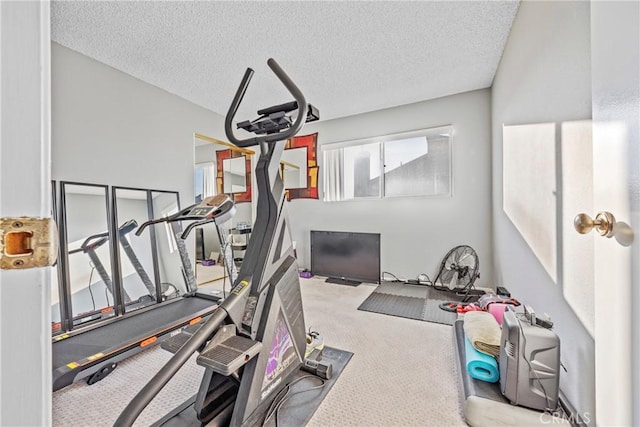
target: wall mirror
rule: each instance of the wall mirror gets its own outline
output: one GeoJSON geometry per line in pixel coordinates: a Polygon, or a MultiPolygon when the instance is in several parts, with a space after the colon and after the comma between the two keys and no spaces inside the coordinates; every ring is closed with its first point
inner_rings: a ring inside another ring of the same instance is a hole
{"type": "MultiPolygon", "coordinates": [[[[61,252],[64,259],[64,295],[69,299],[62,310],[70,311],[73,327],[107,317],[114,316],[114,285],[111,274],[112,257],[109,230],[108,186],[62,182],[61,187],[61,252]]],[[[59,300],[57,306],[52,312],[61,312],[59,300]]]]}
{"type": "Polygon", "coordinates": [[[126,312],[130,312],[143,307],[156,303],[156,290],[151,235],[147,230],[139,236],[134,235],[138,226],[150,219],[147,198],[147,191],[142,189],[114,188],[113,192],[116,223],[117,228],[116,232],[118,245],[118,257],[119,261],[117,273],[123,288],[122,294],[126,312]]]}
{"type": "MultiPolygon", "coordinates": [[[[160,290],[163,300],[175,298],[186,293],[191,290],[185,281],[183,274],[184,263],[188,260],[181,258],[187,256],[185,250],[181,253],[180,246],[184,247],[184,243],[176,236],[181,235],[183,228],[179,222],[157,224],[152,227],[157,263],[156,269],[157,273],[156,281],[160,284],[160,290]]],[[[178,192],[162,191],[151,191],[151,198],[152,218],[166,217],[177,213],[180,209],[179,196],[178,192]]]]}
{"type": "Polygon", "coordinates": [[[255,154],[252,150],[236,147],[229,143],[213,145],[215,158],[216,178],[215,194],[219,194],[223,193],[230,194],[233,200],[236,204],[252,202],[252,154],[255,154]],[[239,190],[243,187],[237,174],[244,176],[244,192],[231,190],[239,190]],[[242,163],[244,166],[243,172],[240,172],[242,163]],[[229,184],[225,177],[229,177],[231,181],[229,184]]]}
{"type": "Polygon", "coordinates": [[[308,135],[296,136],[286,141],[284,150],[281,159],[281,173],[286,191],[287,200],[302,198],[318,199],[318,174],[319,168],[317,162],[317,139],[318,133],[308,135]]]}
{"type": "Polygon", "coordinates": [[[225,158],[222,163],[223,173],[223,192],[228,194],[237,193],[243,193],[247,191],[246,156],[238,156],[240,157],[225,158]]]}
{"type": "MultiPolygon", "coordinates": [[[[60,272],[59,264],[60,262],[60,244],[58,247],[59,252],[57,261],[51,268],[51,316],[52,334],[55,335],[64,331],[61,320],[62,318],[59,287],[61,282],[58,276],[60,272]]],[[[56,181],[51,181],[52,197],[52,209],[51,216],[57,227],[60,229],[60,225],[58,217],[58,198],[57,191],[58,189],[56,181]]]]}
{"type": "Polygon", "coordinates": [[[281,159],[281,173],[285,189],[307,188],[307,147],[301,147],[297,148],[292,148],[284,150],[281,159]]]}
{"type": "MultiPolygon", "coordinates": [[[[222,233],[226,234],[239,223],[253,224],[254,202],[251,196],[253,162],[255,158],[253,150],[236,146],[228,142],[205,135],[197,133],[194,136],[195,154],[194,179],[196,202],[221,193],[229,194],[236,204],[236,215],[227,223],[219,225],[222,233]],[[243,181],[238,175],[244,176],[243,181]]],[[[218,233],[218,225],[210,223],[195,229],[196,256],[195,275],[198,286],[204,285],[214,288],[221,288],[225,279],[229,281],[220,255],[222,251],[220,245],[218,233]]]]}

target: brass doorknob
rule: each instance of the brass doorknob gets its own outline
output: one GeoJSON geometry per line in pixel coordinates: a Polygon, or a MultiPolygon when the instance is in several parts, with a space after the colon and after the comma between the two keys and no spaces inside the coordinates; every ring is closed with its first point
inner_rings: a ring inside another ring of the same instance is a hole
{"type": "Polygon", "coordinates": [[[582,213],[578,214],[574,219],[574,227],[579,234],[588,234],[594,227],[599,234],[605,237],[612,237],[614,224],[616,223],[615,217],[609,212],[604,211],[598,213],[593,220],[589,215],[582,213]]]}

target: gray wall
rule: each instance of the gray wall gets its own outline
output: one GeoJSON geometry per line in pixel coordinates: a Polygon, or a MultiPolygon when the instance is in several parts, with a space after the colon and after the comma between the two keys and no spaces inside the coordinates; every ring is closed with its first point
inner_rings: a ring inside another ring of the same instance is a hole
{"type": "Polygon", "coordinates": [[[193,167],[194,163],[193,134],[199,132],[223,139],[223,117],[60,45],[52,42],[52,179],[164,190],[179,191],[182,207],[192,203],[194,190],[193,167]]]}
{"type": "MultiPolygon", "coordinates": [[[[181,208],[194,202],[194,133],[198,132],[218,138],[224,138],[223,117],[217,114],[56,43],[51,43],[52,67],[52,179],[179,192],[181,208]]],[[[194,238],[190,236],[186,245],[193,261],[194,238]]]]}
{"type": "Polygon", "coordinates": [[[552,280],[503,210],[502,149],[502,125],[556,122],[591,119],[590,2],[523,2],[518,12],[492,88],[493,223],[496,283],[503,285],[512,291],[513,295],[531,305],[538,311],[550,314],[562,344],[562,360],[568,371],[561,374],[561,388],[580,413],[589,412],[591,421],[595,421],[594,372],[594,341],[565,300],[560,286],[552,280]]]}
{"type": "MultiPolygon", "coordinates": [[[[493,285],[490,218],[491,171],[490,154],[490,91],[485,89],[350,117],[308,124],[300,134],[318,133],[318,157],[321,176],[323,172],[321,145],[326,144],[453,124],[454,132],[452,150],[453,196],[444,198],[414,197],[398,197],[385,199],[326,202],[319,200],[295,199],[288,204],[292,233],[301,267],[310,267],[309,230],[320,230],[372,232],[381,234],[381,268],[398,276],[413,278],[423,272],[433,278],[446,252],[458,244],[470,244],[479,255],[481,278],[477,284],[493,285]]],[[[319,177],[321,194],[323,180],[319,177]]]]}

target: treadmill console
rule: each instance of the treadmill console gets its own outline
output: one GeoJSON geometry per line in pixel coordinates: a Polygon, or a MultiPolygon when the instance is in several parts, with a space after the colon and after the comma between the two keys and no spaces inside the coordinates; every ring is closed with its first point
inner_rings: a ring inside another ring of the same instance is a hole
{"type": "Polygon", "coordinates": [[[218,209],[218,207],[216,206],[206,206],[198,205],[190,210],[187,215],[190,216],[196,216],[204,218],[208,217],[210,215],[218,209]]]}
{"type": "Polygon", "coordinates": [[[208,219],[217,218],[220,216],[226,216],[227,212],[232,211],[232,214],[235,213],[233,202],[228,195],[224,194],[219,195],[207,198],[198,204],[191,207],[186,216],[190,219],[197,219],[195,218],[208,219]]]}

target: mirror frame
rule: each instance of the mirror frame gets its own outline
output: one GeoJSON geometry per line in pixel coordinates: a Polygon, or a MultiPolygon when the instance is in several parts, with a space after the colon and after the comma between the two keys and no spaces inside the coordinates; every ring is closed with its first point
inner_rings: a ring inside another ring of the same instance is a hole
{"type": "MultiPolygon", "coordinates": [[[[63,287],[64,281],[62,275],[62,263],[61,261],[62,253],[60,241],[61,232],[58,237],[59,242],[58,247],[57,259],[55,263],[58,293],[58,306],[60,321],[55,323],[51,322],[51,332],[54,337],[67,331],[65,322],[66,316],[64,312],[66,308],[66,295],[63,291],[63,287]]],[[[52,197],[51,201],[52,217],[59,231],[61,228],[59,219],[60,217],[58,202],[58,186],[56,181],[52,179],[51,184],[52,197]]]]}
{"type": "Polygon", "coordinates": [[[61,266],[62,271],[59,275],[62,279],[59,286],[60,292],[62,329],[65,331],[71,331],[77,329],[84,329],[91,326],[99,325],[112,320],[120,315],[119,310],[121,307],[121,296],[119,287],[115,280],[113,268],[114,264],[114,245],[112,244],[114,236],[111,224],[112,219],[110,203],[110,191],[108,185],[67,181],[60,181],[60,193],[59,216],[60,220],[59,227],[60,243],[59,241],[60,258],[59,269],[61,266]],[[109,240],[109,257],[111,265],[111,277],[113,288],[113,303],[110,307],[114,308],[114,316],[92,320],[75,326],[73,320],[74,316],[71,298],[71,284],[69,266],[68,241],[67,206],[66,187],[71,185],[100,188],[104,190],[105,203],[106,223],[109,240]]]}
{"type": "Polygon", "coordinates": [[[218,194],[229,194],[235,203],[242,203],[251,202],[252,198],[252,188],[251,183],[252,177],[251,154],[240,152],[229,149],[224,150],[219,150],[215,152],[216,158],[216,189],[218,194]],[[223,162],[225,159],[241,157],[242,155],[245,159],[245,165],[246,191],[241,193],[228,193],[224,192],[224,179],[223,162]]]}
{"type": "MultiPolygon", "coordinates": [[[[180,195],[178,191],[112,186],[105,184],[99,184],[70,181],[52,181],[52,216],[57,222],[59,233],[58,258],[57,262],[58,270],[58,280],[61,327],[54,331],[52,322],[52,342],[97,328],[118,320],[123,316],[135,315],[171,302],[172,298],[168,300],[150,304],[132,311],[125,312],[121,289],[122,283],[120,277],[121,271],[119,267],[119,245],[112,244],[117,240],[117,216],[115,198],[115,189],[136,190],[145,192],[147,207],[150,217],[153,217],[153,195],[158,193],[175,195],[178,209],[180,211],[180,195]],[[85,322],[74,326],[71,297],[71,289],[67,235],[69,227],[67,220],[65,187],[69,185],[92,187],[104,189],[107,229],[109,240],[109,258],[111,265],[109,271],[114,289],[112,311],[113,315],[106,317],[85,322]]],[[[162,286],[157,265],[157,247],[152,240],[152,256],[154,264],[153,277],[157,298],[162,298],[161,292],[162,286]]],[[[196,291],[194,277],[193,284],[187,284],[187,293],[196,291]]],[[[183,230],[180,224],[174,222],[174,229],[179,231],[183,230]]],[[[151,233],[155,233],[154,226],[150,228],[151,233]]],[[[186,259],[181,259],[183,265],[186,259]]]]}
{"type": "MultiPolygon", "coordinates": [[[[150,207],[151,199],[151,191],[147,189],[130,187],[114,186],[111,189],[112,218],[110,220],[111,224],[110,228],[114,236],[118,236],[118,229],[120,226],[118,219],[118,190],[143,192],[145,196],[143,200],[146,206],[147,220],[152,217],[150,207]]],[[[147,273],[149,279],[153,279],[156,297],[154,303],[135,309],[127,311],[125,303],[122,304],[123,313],[131,313],[149,306],[152,306],[160,302],[160,296],[159,291],[160,287],[159,280],[157,280],[158,273],[156,255],[156,242],[155,227],[149,227],[150,237],[149,243],[151,246],[153,269],[152,275],[147,273]]],[[[118,289],[123,289],[124,283],[121,248],[120,240],[113,240],[118,242],[114,249],[115,254],[113,268],[114,282],[117,282],[118,289]]]]}

